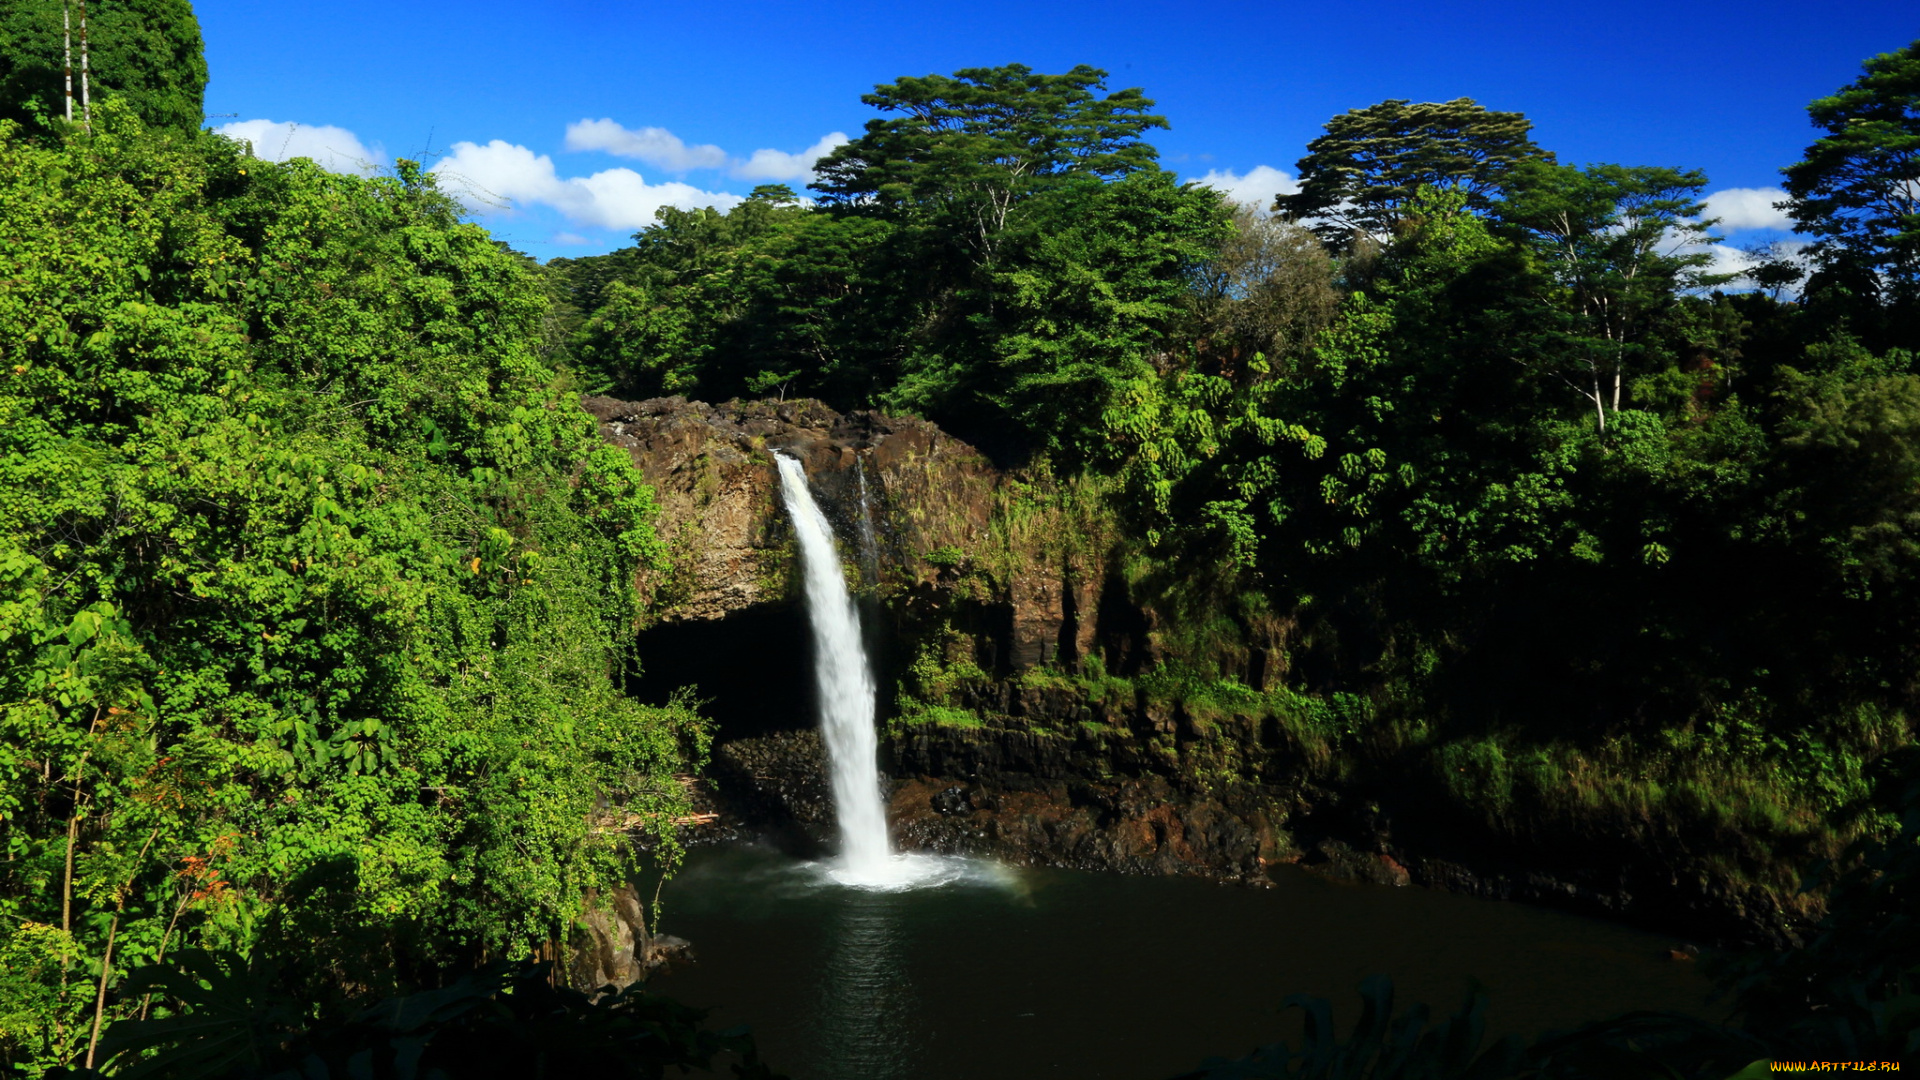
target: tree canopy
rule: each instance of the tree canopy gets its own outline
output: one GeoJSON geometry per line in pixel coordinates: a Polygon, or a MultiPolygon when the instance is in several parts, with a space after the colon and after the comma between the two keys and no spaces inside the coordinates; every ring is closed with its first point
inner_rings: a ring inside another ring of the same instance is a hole
{"type": "Polygon", "coordinates": [[[1807,108],[1813,124],[1827,133],[1806,149],[1803,159],[1783,170],[1796,231],[1816,237],[1813,257],[1833,268],[1852,266],[1883,277],[1885,287],[1904,304],[1920,304],[1920,40],[1900,49],[1867,59],[1861,76],[1833,95],[1815,100],[1807,108]]]}
{"type": "Polygon", "coordinates": [[[1396,98],[1329,119],[1325,133],[1308,144],[1308,154],[1298,162],[1299,191],[1275,196],[1274,209],[1298,222],[1311,223],[1331,243],[1344,243],[1355,231],[1379,240],[1391,239],[1421,186],[1460,190],[1469,210],[1488,212],[1513,168],[1522,162],[1549,157],[1527,137],[1532,125],[1521,113],[1490,111],[1467,97],[1449,101],[1416,103],[1396,98]]]}
{"type": "Polygon", "coordinates": [[[1014,204],[1074,176],[1111,180],[1154,164],[1158,153],[1140,138],[1147,129],[1167,127],[1165,118],[1149,113],[1154,104],[1135,87],[1096,97],[1108,73],[1082,64],[1061,75],[1038,74],[1022,64],[964,69],[947,76],[904,77],[861,97],[865,104],[898,117],[868,120],[863,136],[839,147],[818,164],[815,185],[830,205],[853,207],[870,200],[875,211],[906,220],[931,221],[946,225],[980,262],[992,262],[1014,204]]]}
{"type": "MultiPolygon", "coordinates": [[[[148,127],[197,131],[204,121],[203,96],[208,77],[201,34],[190,0],[94,0],[86,5],[92,102],[97,107],[106,99],[120,97],[148,127]]],[[[63,16],[72,13],[74,120],[80,121],[80,45],[77,0],[11,0],[0,8],[0,117],[29,124],[35,115],[49,119],[62,117],[66,111],[63,16]]]]}
{"type": "Polygon", "coordinates": [[[203,946],[272,956],[312,1008],[355,988],[393,988],[411,972],[529,950],[568,933],[588,888],[624,882],[632,852],[610,820],[657,828],[671,861],[671,820],[685,804],[673,776],[701,760],[706,727],[686,706],[642,707],[615,684],[637,610],[632,575],[659,559],[651,497],[622,451],[607,447],[539,348],[546,305],[534,268],[468,223],[413,162],[376,180],[327,173],[305,159],[275,165],[212,133],[155,136],[124,101],[108,99],[89,134],[32,139],[0,120],[0,127],[0,432],[0,814],[8,857],[0,870],[1,1050],[12,1061],[68,1062],[85,1053],[96,992],[128,968],[203,946]]]}

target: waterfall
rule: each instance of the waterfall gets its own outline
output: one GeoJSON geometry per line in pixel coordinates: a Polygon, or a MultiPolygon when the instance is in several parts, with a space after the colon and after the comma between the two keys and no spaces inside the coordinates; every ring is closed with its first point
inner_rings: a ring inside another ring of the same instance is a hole
{"type": "Polygon", "coordinates": [[[863,578],[868,587],[878,584],[878,544],[872,516],[871,504],[862,458],[855,457],[855,472],[859,490],[860,510],[858,525],[863,578]]]}
{"type": "Polygon", "coordinates": [[[813,499],[800,461],[783,454],[775,454],[785,503],[797,537],[806,598],[816,649],[816,672],[822,725],[842,843],[842,869],[848,884],[882,883],[898,876],[891,854],[879,784],[875,726],[875,683],[862,643],[856,607],[849,594],[829,523],[813,499]]]}

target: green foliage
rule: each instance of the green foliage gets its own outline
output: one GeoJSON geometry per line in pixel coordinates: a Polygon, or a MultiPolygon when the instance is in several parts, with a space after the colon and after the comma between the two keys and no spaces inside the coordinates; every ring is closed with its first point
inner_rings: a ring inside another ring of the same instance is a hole
{"type": "Polygon", "coordinates": [[[983,394],[1070,469],[1105,458],[1104,445],[1112,440],[1112,406],[1124,392],[1153,377],[1152,355],[1183,314],[1189,279],[1217,246],[1226,229],[1219,203],[1205,191],[1177,186],[1170,172],[1138,171],[1117,182],[1071,189],[1079,198],[1056,197],[1045,217],[1037,214],[1022,225],[1033,230],[1017,263],[1011,256],[995,274],[996,372],[983,394]]]}
{"type": "Polygon", "coordinates": [[[1136,87],[1096,98],[1108,73],[1082,64],[1062,75],[1043,75],[1017,63],[1000,67],[963,69],[949,76],[905,77],[861,97],[864,103],[900,118],[869,120],[861,137],[837,148],[816,167],[820,178],[813,186],[832,204],[872,210],[884,216],[939,228],[981,265],[994,264],[1015,206],[1058,185],[1087,178],[1116,179],[1153,165],[1158,153],[1140,138],[1147,129],[1167,127],[1164,118],[1146,112],[1154,106],[1136,87]]]}
{"type": "Polygon", "coordinates": [[[1883,770],[1886,781],[1905,784],[1899,797],[1900,821],[1890,836],[1864,836],[1841,859],[1818,866],[1808,884],[1823,888],[1828,897],[1827,911],[1805,946],[1778,953],[1758,953],[1734,958],[1721,972],[1722,981],[1731,987],[1742,1026],[1796,1053],[1858,1060],[1910,1058],[1920,1051],[1920,930],[1914,922],[1915,890],[1920,887],[1920,782],[1913,781],[1912,754],[1908,752],[1902,770],[1883,770]]]}
{"type": "MultiPolygon", "coordinates": [[[[105,100],[118,98],[150,128],[194,132],[203,125],[203,92],[208,76],[200,30],[189,0],[92,0],[86,7],[91,106],[97,111],[105,100]]],[[[0,118],[35,126],[66,116],[66,54],[62,33],[70,33],[74,124],[83,122],[80,77],[80,4],[75,0],[11,0],[0,12],[0,118]]]]}
{"type": "Polygon", "coordinates": [[[96,979],[107,983],[107,1018],[140,1008],[117,984],[123,968],[204,943],[278,957],[307,1000],[405,982],[409,970],[526,951],[567,931],[587,887],[625,879],[631,828],[673,863],[672,821],[686,805],[675,775],[703,759],[707,729],[687,705],[644,709],[616,690],[637,569],[659,563],[651,497],[621,452],[604,446],[539,348],[548,303],[532,270],[473,226],[408,163],[397,178],[366,180],[255,160],[227,139],[149,134],[125,104],[107,101],[91,135],[38,144],[0,123],[0,336],[0,816],[8,855],[0,895],[23,978],[7,991],[6,1057],[38,1066],[84,1058],[96,979]]]}
{"type": "Polygon", "coordinates": [[[1519,231],[1556,287],[1534,320],[1537,332],[1548,339],[1527,350],[1521,362],[1576,389],[1593,405],[1599,430],[1604,434],[1610,412],[1618,414],[1626,381],[1647,366],[1648,343],[1660,321],[1679,304],[1679,290],[1724,283],[1724,278],[1702,278],[1700,269],[1711,260],[1702,246],[1717,241],[1699,219],[1706,176],[1667,168],[1596,165],[1581,169],[1535,161],[1517,166],[1510,181],[1513,189],[1499,211],[1503,223],[1519,231]]]}
{"type": "Polygon", "coordinates": [[[1920,202],[1915,195],[1920,181],[1920,41],[1864,61],[1862,75],[1832,96],[1817,99],[1807,107],[1812,124],[1826,133],[1807,149],[1802,160],[1786,167],[1787,208],[1795,220],[1795,231],[1816,237],[1813,256],[1833,275],[1829,280],[1891,292],[1896,302],[1909,305],[1920,300],[1920,202]]]}
{"type": "Polygon", "coordinates": [[[865,97],[868,103],[899,118],[872,120],[862,135],[820,163],[822,205],[804,208],[785,188],[764,188],[731,212],[664,210],[631,248],[591,266],[569,263],[559,271],[584,301],[572,350],[600,387],[628,396],[683,392],[717,400],[741,394],[813,395],[841,408],[881,406],[927,414],[1005,459],[1052,452],[1069,470],[1106,455],[1102,415],[1115,395],[1152,372],[1152,358],[1188,319],[1190,284],[1227,234],[1226,211],[1214,196],[1153,167],[1156,151],[1139,136],[1164,124],[1137,89],[1096,96],[1106,75],[1090,67],[1050,76],[1012,65],[897,81],[865,97]]]}

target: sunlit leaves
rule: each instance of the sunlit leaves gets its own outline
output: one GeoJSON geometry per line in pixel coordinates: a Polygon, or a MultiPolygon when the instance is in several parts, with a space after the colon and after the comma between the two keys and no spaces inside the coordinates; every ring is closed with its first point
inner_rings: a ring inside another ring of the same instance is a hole
{"type": "MultiPolygon", "coordinates": [[[[109,923],[116,927],[116,968],[193,942],[280,952],[315,994],[387,980],[403,956],[434,964],[481,949],[516,953],[564,931],[587,886],[620,880],[628,848],[606,819],[657,833],[663,854],[684,796],[672,777],[704,753],[704,727],[689,709],[639,707],[614,688],[634,610],[633,572],[659,559],[651,497],[622,453],[605,448],[540,349],[547,302],[532,272],[423,183],[333,176],[303,162],[272,166],[217,137],[157,139],[109,107],[94,136],[46,146],[0,135],[0,232],[22,238],[0,252],[0,350],[0,613],[0,809],[9,857],[0,880],[0,913],[52,926],[71,916],[73,949],[96,965],[109,923]]],[[[67,1054],[9,1031],[6,1053],[67,1054]]],[[[89,987],[75,980],[52,1018],[89,987]]]]}

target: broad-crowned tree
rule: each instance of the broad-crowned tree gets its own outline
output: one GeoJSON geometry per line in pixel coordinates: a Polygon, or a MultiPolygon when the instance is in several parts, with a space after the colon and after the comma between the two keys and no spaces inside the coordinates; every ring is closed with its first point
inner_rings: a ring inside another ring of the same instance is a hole
{"type": "Polygon", "coordinates": [[[1727,280],[1702,273],[1711,258],[1703,246],[1714,241],[1700,196],[1707,181],[1702,172],[1602,164],[1581,168],[1531,161],[1512,174],[1512,190],[1498,211],[1501,220],[1531,246],[1558,288],[1555,303],[1544,310],[1522,360],[1565,381],[1593,406],[1598,430],[1605,432],[1609,416],[1620,411],[1624,386],[1637,357],[1646,351],[1656,321],[1674,306],[1679,291],[1727,280]]]}
{"type": "Polygon", "coordinates": [[[1147,129],[1168,127],[1164,118],[1148,112],[1154,104],[1135,87],[1100,96],[1107,73],[1083,64],[1061,75],[1040,74],[1018,63],[999,67],[963,69],[950,76],[905,77],[861,97],[863,102],[895,117],[870,119],[861,137],[841,146],[819,163],[815,185],[830,207],[869,208],[887,216],[928,224],[950,231],[978,265],[992,264],[1014,205],[1077,175],[1111,180],[1153,164],[1158,152],[1140,138],[1147,129]]]}
{"type": "Polygon", "coordinates": [[[1329,243],[1346,244],[1355,232],[1381,242],[1390,240],[1408,213],[1421,186],[1463,192],[1468,210],[1487,212],[1517,163],[1552,158],[1528,138],[1531,124],[1520,112],[1492,112],[1466,97],[1444,102],[1413,103],[1397,98],[1329,119],[1325,133],[1308,144],[1308,155],[1298,162],[1300,188],[1296,193],[1277,195],[1273,209],[1296,221],[1311,224],[1329,243]]]}

